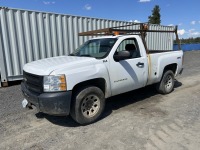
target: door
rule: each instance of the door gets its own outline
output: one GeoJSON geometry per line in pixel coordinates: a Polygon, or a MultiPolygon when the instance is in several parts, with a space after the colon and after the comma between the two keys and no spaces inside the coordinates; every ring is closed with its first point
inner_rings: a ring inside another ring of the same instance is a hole
{"type": "Polygon", "coordinates": [[[115,52],[114,52],[113,56],[110,56],[109,71],[111,87],[112,91],[112,95],[115,95],[126,92],[143,87],[146,85],[148,74],[148,64],[147,59],[145,54],[140,53],[141,49],[140,51],[136,38],[129,38],[122,40],[115,52]],[[115,55],[117,55],[119,51],[125,51],[125,50],[130,52],[131,56],[130,58],[123,60],[119,61],[115,61],[113,57],[115,55]]]}

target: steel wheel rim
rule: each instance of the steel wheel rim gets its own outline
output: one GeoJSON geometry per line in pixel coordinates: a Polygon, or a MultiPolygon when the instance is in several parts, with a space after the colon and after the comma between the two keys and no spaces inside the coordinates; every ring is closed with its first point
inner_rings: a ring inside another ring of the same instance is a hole
{"type": "Polygon", "coordinates": [[[100,99],[95,95],[88,95],[88,96],[84,98],[81,104],[81,111],[84,117],[89,118],[93,117],[94,116],[98,113],[100,106],[100,99]]]}
{"type": "Polygon", "coordinates": [[[169,90],[171,89],[173,84],[173,80],[171,76],[169,74],[166,79],[165,86],[166,89],[169,90]]]}

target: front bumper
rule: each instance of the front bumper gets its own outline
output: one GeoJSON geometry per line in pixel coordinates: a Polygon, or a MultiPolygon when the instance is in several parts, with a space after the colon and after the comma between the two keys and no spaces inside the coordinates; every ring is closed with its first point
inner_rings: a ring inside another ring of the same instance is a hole
{"type": "Polygon", "coordinates": [[[29,103],[29,105],[33,105],[41,112],[52,115],[69,115],[70,110],[70,106],[71,102],[72,91],[60,92],[49,93],[45,93],[39,94],[31,91],[27,89],[24,82],[22,82],[21,85],[22,92],[25,98],[29,103]]]}

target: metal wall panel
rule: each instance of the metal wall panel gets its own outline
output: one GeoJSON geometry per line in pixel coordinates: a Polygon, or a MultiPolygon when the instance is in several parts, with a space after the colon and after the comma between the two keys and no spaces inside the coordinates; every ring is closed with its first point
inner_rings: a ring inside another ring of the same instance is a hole
{"type": "MultiPolygon", "coordinates": [[[[40,59],[68,54],[72,52],[80,45],[88,39],[92,38],[91,36],[87,37],[78,36],[78,32],[82,32],[110,27],[120,26],[130,24],[130,22],[119,21],[103,19],[84,17],[67,15],[32,11],[15,9],[5,8],[0,8],[0,61],[1,81],[3,82],[17,80],[22,78],[22,69],[25,64],[32,61],[40,59]]],[[[149,49],[172,50],[173,34],[165,35],[164,39],[159,37],[160,35],[153,33],[148,33],[147,37],[149,49]],[[155,43],[155,38],[157,39],[157,43],[155,43]]],[[[157,25],[151,27],[152,29],[156,29],[161,28],[165,30],[171,30],[174,28],[168,27],[161,27],[157,25]]],[[[139,28],[137,25],[134,29],[139,28]]],[[[134,27],[128,27],[130,29],[134,27]]]]}
{"type": "MultiPolygon", "coordinates": [[[[173,50],[173,43],[174,37],[174,33],[162,33],[164,32],[160,33],[154,33],[151,32],[147,33],[147,45],[149,50],[173,50]]],[[[150,30],[159,30],[170,31],[174,31],[175,27],[171,26],[166,26],[154,25],[150,25],[150,30]]]]}

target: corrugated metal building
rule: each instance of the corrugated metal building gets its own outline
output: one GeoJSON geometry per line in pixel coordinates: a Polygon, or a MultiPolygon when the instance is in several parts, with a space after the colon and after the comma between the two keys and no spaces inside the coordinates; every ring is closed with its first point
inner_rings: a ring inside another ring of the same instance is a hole
{"type": "MultiPolygon", "coordinates": [[[[75,49],[84,42],[92,37],[82,36],[78,36],[78,32],[83,32],[93,30],[130,24],[130,22],[119,21],[104,19],[93,18],[60,14],[33,11],[16,9],[4,8],[0,8],[0,72],[1,82],[13,81],[22,79],[22,71],[23,65],[27,63],[32,61],[49,57],[64,55],[71,53],[75,49]]],[[[173,49],[173,33],[166,33],[162,36],[158,33],[147,33],[147,44],[149,49],[169,50],[173,49]]],[[[151,25],[150,28],[153,29],[170,30],[174,30],[174,27],[151,25]]],[[[126,28],[132,29],[132,27],[128,27],[126,28]]]]}

